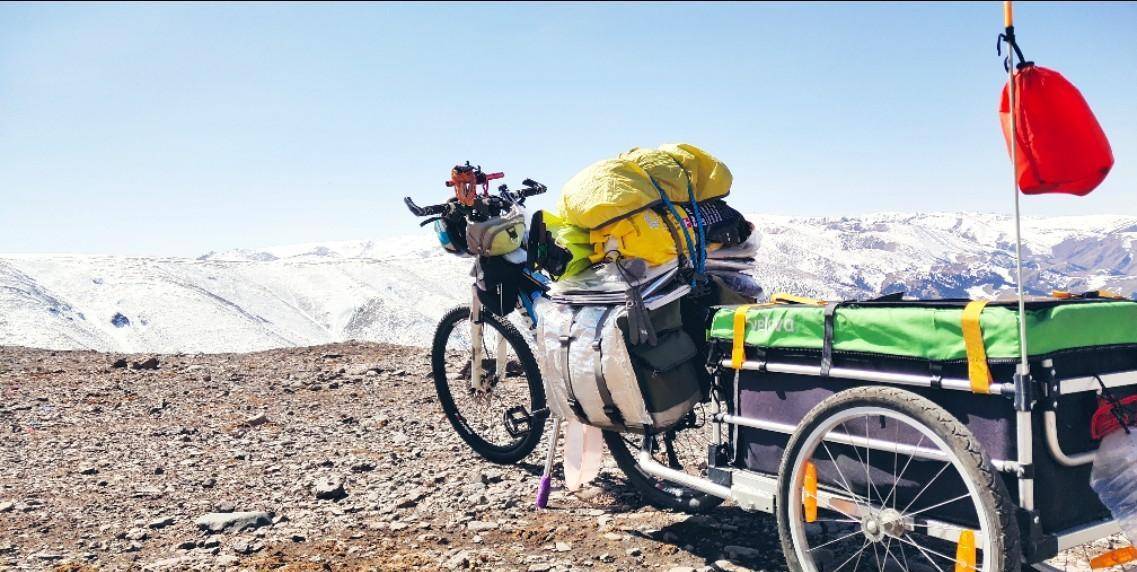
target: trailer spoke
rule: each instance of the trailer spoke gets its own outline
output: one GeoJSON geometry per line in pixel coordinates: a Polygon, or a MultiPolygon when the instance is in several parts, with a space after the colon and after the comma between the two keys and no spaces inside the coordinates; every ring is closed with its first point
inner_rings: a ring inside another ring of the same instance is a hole
{"type": "Polygon", "coordinates": [[[899,512],[906,513],[911,508],[924,492],[928,490],[933,483],[942,475],[947,468],[951,466],[951,462],[946,462],[944,466],[940,469],[932,479],[927,482],[908,504],[906,507],[899,512]]]}
{"type": "MultiPolygon", "coordinates": [[[[893,485],[892,491],[890,491],[889,497],[893,502],[893,508],[895,508],[896,499],[892,497],[897,491],[899,484],[915,456],[910,454],[904,466],[900,471],[900,474],[896,478],[893,485]]],[[[915,447],[919,448],[924,442],[925,437],[922,433],[915,447]]],[[[887,498],[884,505],[887,505],[887,498]]]]}
{"type": "MultiPolygon", "coordinates": [[[[827,445],[823,440],[822,445],[842,481],[845,490],[859,507],[861,507],[858,496],[852,490],[839,465],[832,454],[827,445]]],[[[853,515],[845,515],[851,517],[853,515]]]]}
{"type": "MultiPolygon", "coordinates": [[[[838,572],[846,565],[855,558],[863,554],[867,548],[871,541],[866,538],[866,539],[861,548],[847,559],[840,565],[831,572],[838,572]]],[[[853,570],[855,571],[859,565],[859,557],[857,562],[854,566],[853,570]]]]}
{"type": "Polygon", "coordinates": [[[857,530],[834,539],[817,546],[809,548],[810,552],[820,549],[833,544],[840,541],[845,540],[851,537],[863,532],[858,528],[857,530]]]}
{"type": "Polygon", "coordinates": [[[952,503],[963,499],[970,498],[970,493],[964,493],[963,495],[947,500],[911,513],[904,514],[903,516],[908,517],[914,516],[952,503]]]}

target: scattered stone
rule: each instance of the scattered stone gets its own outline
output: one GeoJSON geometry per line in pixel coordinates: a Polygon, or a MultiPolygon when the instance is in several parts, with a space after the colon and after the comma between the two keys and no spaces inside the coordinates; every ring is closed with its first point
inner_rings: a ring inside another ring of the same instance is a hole
{"type": "Polygon", "coordinates": [[[160,361],[158,357],[154,356],[151,356],[143,360],[134,362],[131,365],[131,369],[138,370],[157,370],[160,365],[160,361]]]}
{"type": "Polygon", "coordinates": [[[472,521],[467,524],[467,529],[472,532],[481,532],[498,529],[499,525],[493,522],[478,521],[472,521]]]}
{"type": "Polygon", "coordinates": [[[325,477],[318,480],[314,487],[314,492],[317,499],[338,501],[348,496],[342,479],[338,477],[325,477]]]}
{"type": "Polygon", "coordinates": [[[470,554],[468,550],[461,550],[449,558],[444,565],[448,569],[454,570],[455,569],[460,569],[469,567],[471,563],[470,554]]]}
{"type": "Polygon", "coordinates": [[[155,519],[148,523],[148,527],[152,529],[159,529],[164,528],[174,523],[174,518],[170,516],[166,516],[155,519]]]}
{"type": "Polygon", "coordinates": [[[81,465],[78,471],[79,475],[94,475],[98,473],[98,469],[91,465],[81,465]]]}
{"type": "Polygon", "coordinates": [[[261,413],[248,418],[245,421],[245,425],[252,427],[256,427],[268,423],[268,418],[265,413],[261,413]]]}
{"type": "Polygon", "coordinates": [[[222,513],[208,513],[195,520],[195,526],[208,532],[215,533],[228,530],[235,531],[249,530],[270,524],[272,519],[272,513],[266,512],[236,512],[222,513]]]}
{"type": "Polygon", "coordinates": [[[125,535],[125,539],[132,541],[141,541],[146,539],[150,536],[146,530],[139,528],[128,530],[125,535]]]}
{"type": "Polygon", "coordinates": [[[218,566],[227,567],[235,566],[241,561],[238,557],[231,555],[221,555],[216,558],[215,562],[218,566]]]}
{"type": "Polygon", "coordinates": [[[4,513],[12,511],[16,504],[12,501],[5,501],[0,503],[0,513],[4,513]]]}
{"type": "Polygon", "coordinates": [[[630,557],[637,557],[642,555],[642,551],[639,547],[634,547],[625,550],[625,554],[630,557]]]}
{"type": "Polygon", "coordinates": [[[127,359],[119,357],[110,366],[115,369],[120,369],[125,368],[129,365],[127,359]]]}
{"type": "Polygon", "coordinates": [[[368,460],[361,460],[351,464],[350,471],[360,473],[373,471],[376,467],[375,463],[368,460]]]}

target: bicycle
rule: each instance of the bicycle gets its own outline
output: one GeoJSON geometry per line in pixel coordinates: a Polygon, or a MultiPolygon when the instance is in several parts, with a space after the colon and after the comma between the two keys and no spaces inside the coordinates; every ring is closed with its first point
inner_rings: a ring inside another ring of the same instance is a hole
{"type": "Polygon", "coordinates": [[[527,178],[516,192],[501,184],[496,195],[489,193],[489,181],[505,177],[503,173],[486,173],[468,163],[454,167],[446,185],[455,189],[455,196],[441,204],[420,207],[408,196],[403,201],[414,216],[428,217],[420,226],[433,223],[444,249],[464,257],[475,251],[471,302],[448,310],[436,325],[431,348],[432,376],[443,412],[459,436],[478,454],[493,463],[513,464],[528,456],[538,444],[547,414],[539,367],[525,338],[508,318],[515,310],[529,330],[537,327],[532,305],[534,298],[543,295],[551,279],[527,266],[524,241],[525,225],[522,210],[526,198],[546,192],[547,187],[527,178]],[[470,234],[477,229],[500,233],[490,238],[491,248],[470,245],[470,234]],[[499,252],[491,245],[502,236],[508,252],[499,252]]]}

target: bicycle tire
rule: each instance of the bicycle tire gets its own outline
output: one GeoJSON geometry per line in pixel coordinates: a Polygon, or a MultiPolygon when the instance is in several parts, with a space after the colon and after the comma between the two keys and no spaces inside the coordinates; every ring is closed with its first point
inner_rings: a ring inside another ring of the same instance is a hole
{"type": "MultiPolygon", "coordinates": [[[[454,401],[446,371],[446,347],[451,334],[458,323],[470,319],[470,306],[464,305],[449,310],[439,322],[434,335],[431,353],[432,374],[441,407],[449,422],[461,438],[481,457],[498,464],[514,464],[525,458],[534,450],[541,438],[547,416],[532,417],[528,434],[516,443],[509,446],[499,446],[483,438],[467,422],[454,401]]],[[[520,332],[509,321],[488,312],[483,312],[482,317],[484,324],[496,330],[512,348],[522,366],[527,381],[530,398],[529,414],[545,407],[545,398],[538,365],[529,346],[520,332]]]]}

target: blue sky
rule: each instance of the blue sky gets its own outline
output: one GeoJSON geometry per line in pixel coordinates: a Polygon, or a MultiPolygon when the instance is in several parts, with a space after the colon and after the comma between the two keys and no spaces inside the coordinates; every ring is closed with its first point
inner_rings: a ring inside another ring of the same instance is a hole
{"type": "MultiPolygon", "coordinates": [[[[993,47],[1002,22],[1000,2],[955,4],[284,4],[1,4],[0,9],[0,252],[75,252],[188,255],[224,248],[389,236],[417,231],[400,198],[409,193],[422,203],[445,198],[448,167],[467,159],[507,173],[511,182],[532,176],[556,190],[579,168],[629,148],[683,140],[702,146],[726,161],[736,176],[732,202],[744,211],[807,215],[849,215],[875,211],[1010,210],[1009,169],[995,110],[1004,75],[993,47]]],[[[1023,202],[1026,214],[1137,213],[1137,4],[1016,3],[1017,29],[1027,57],[1062,72],[1083,91],[1112,141],[1118,165],[1104,185],[1088,198],[1030,197],[1023,202]]]]}

